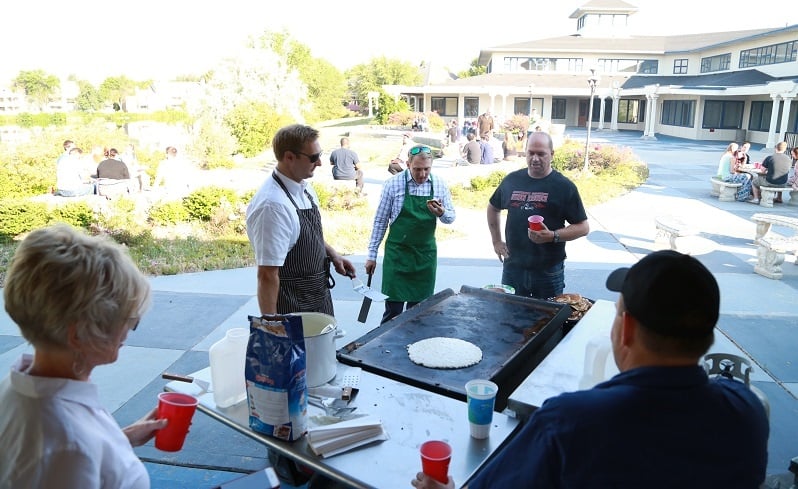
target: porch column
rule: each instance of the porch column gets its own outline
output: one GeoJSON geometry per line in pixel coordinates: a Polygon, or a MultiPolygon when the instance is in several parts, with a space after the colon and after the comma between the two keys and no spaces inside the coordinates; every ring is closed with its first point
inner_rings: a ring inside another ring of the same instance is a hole
{"type": "Polygon", "coordinates": [[[604,128],[605,109],[606,107],[605,100],[605,96],[602,95],[600,98],[600,115],[598,123],[597,131],[602,131],[604,128]]]}
{"type": "Polygon", "coordinates": [[[771,114],[771,118],[769,128],[768,137],[765,148],[774,148],[776,143],[778,114],[778,108],[781,97],[779,94],[771,94],[770,96],[773,100],[773,104],[771,114]]]}
{"type": "Polygon", "coordinates": [[[647,94],[646,121],[644,134],[641,138],[646,139],[652,139],[656,140],[655,133],[656,105],[658,97],[657,94],[647,94]]]}
{"type": "Polygon", "coordinates": [[[610,127],[610,131],[618,131],[618,121],[619,101],[620,99],[618,90],[614,90],[612,100],[613,101],[610,127]]]}
{"type": "Polygon", "coordinates": [[[791,103],[795,95],[793,94],[785,94],[781,96],[784,101],[782,111],[782,115],[781,119],[782,123],[779,129],[777,141],[784,141],[784,133],[787,126],[788,128],[791,103]]]}

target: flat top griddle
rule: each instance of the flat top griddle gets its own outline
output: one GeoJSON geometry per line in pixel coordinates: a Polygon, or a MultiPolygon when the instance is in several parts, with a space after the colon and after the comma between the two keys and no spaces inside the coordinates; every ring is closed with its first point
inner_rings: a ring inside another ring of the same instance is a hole
{"type": "Polygon", "coordinates": [[[499,386],[496,407],[497,412],[503,410],[508,396],[561,339],[563,323],[572,310],[567,305],[491,291],[463,285],[459,294],[449,289],[440,292],[407,311],[338,350],[337,357],[343,363],[360,367],[377,374],[458,399],[466,400],[465,383],[474,378],[490,379],[499,386]],[[484,359],[476,365],[459,369],[433,369],[414,364],[407,354],[406,345],[431,337],[457,338],[473,343],[482,349],[484,359]]]}

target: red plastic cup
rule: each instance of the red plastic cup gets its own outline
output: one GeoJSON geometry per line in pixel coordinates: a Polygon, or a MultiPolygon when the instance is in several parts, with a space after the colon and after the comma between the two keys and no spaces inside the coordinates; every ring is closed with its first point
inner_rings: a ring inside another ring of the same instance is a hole
{"type": "Polygon", "coordinates": [[[529,229],[535,231],[539,231],[543,229],[542,222],[543,224],[544,218],[539,215],[533,215],[528,217],[529,229]]]}
{"type": "Polygon", "coordinates": [[[450,445],[445,442],[436,440],[423,443],[420,448],[422,463],[422,469],[423,473],[444,484],[448,483],[448,468],[450,463],[452,451],[450,445]]]}
{"type": "Polygon", "coordinates": [[[165,418],[169,420],[168,425],[164,428],[157,431],[155,438],[155,447],[163,451],[175,452],[181,450],[188,432],[190,424],[198,402],[196,397],[186,394],[171,392],[159,393],[158,411],[157,416],[160,419],[165,418]]]}

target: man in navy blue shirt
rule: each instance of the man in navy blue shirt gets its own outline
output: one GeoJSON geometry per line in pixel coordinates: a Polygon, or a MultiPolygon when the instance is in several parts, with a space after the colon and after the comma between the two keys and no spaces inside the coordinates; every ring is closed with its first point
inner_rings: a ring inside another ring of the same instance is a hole
{"type": "MultiPolygon", "coordinates": [[[[518,433],[469,483],[468,488],[647,488],[757,488],[765,481],[767,460],[768,421],[763,404],[753,392],[741,382],[725,378],[709,379],[699,362],[714,341],[714,328],[719,315],[719,288],[712,274],[695,258],[669,250],[649,254],[632,267],[615,270],[607,279],[608,289],[620,292],[611,334],[614,359],[621,373],[589,390],[562,394],[544,402],[518,433]]],[[[454,480],[443,486],[420,472],[411,484],[417,488],[454,487],[454,480]]]]}

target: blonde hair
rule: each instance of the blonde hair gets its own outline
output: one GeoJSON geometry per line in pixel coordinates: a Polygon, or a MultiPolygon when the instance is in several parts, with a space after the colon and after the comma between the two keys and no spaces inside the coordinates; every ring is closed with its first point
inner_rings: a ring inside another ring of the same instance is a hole
{"type": "Polygon", "coordinates": [[[734,153],[739,147],[739,145],[737,143],[733,142],[734,143],[730,143],[727,147],[725,153],[734,153]]]}
{"type": "Polygon", "coordinates": [[[24,338],[35,347],[40,345],[63,347],[67,345],[69,327],[76,324],[78,337],[90,344],[101,345],[128,325],[130,319],[139,317],[150,306],[151,292],[149,282],[121,246],[107,238],[89,236],[67,225],[60,224],[32,231],[22,242],[16,251],[9,267],[4,292],[5,310],[19,327],[24,338]]]}

